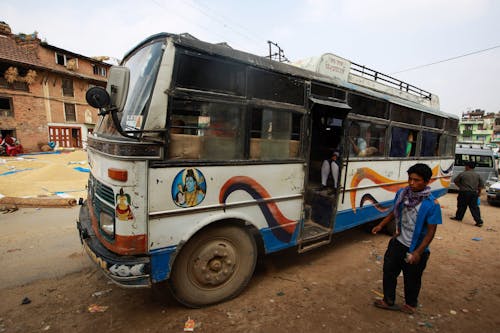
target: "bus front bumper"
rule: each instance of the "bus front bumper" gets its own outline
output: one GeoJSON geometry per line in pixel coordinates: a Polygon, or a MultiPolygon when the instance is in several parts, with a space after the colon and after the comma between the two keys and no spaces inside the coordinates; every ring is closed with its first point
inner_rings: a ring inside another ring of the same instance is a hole
{"type": "Polygon", "coordinates": [[[123,287],[151,287],[150,276],[150,261],[149,257],[139,256],[128,256],[118,255],[110,251],[102,245],[96,236],[92,228],[87,202],[80,207],[79,218],[77,221],[77,226],[79,233],[80,239],[87,253],[91,259],[105,274],[110,280],[123,287]]]}

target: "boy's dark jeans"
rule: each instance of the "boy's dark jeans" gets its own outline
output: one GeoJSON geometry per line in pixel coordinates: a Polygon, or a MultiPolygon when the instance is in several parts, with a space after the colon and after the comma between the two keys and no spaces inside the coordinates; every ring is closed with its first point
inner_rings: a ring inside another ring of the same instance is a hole
{"type": "Polygon", "coordinates": [[[384,301],[391,306],[395,302],[397,281],[399,275],[403,270],[404,282],[405,303],[413,307],[417,307],[418,303],[418,297],[421,287],[421,278],[430,254],[429,252],[424,252],[421,257],[421,260],[416,264],[409,264],[405,262],[406,253],[410,250],[393,237],[389,242],[384,258],[383,273],[383,281],[384,301]]]}

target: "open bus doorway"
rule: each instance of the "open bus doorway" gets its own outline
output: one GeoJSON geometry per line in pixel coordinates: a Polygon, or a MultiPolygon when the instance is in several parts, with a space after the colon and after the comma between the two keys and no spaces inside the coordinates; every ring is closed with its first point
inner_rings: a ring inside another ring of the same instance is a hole
{"type": "Polygon", "coordinates": [[[311,142],[308,167],[308,175],[305,194],[305,218],[301,246],[301,251],[316,247],[330,240],[334,225],[334,219],[339,195],[344,187],[342,181],[342,162],[344,157],[344,126],[349,108],[346,104],[330,102],[329,104],[315,103],[311,109],[311,142]],[[331,171],[331,163],[337,164],[338,173],[335,181],[331,171]],[[327,178],[321,173],[325,174],[325,166],[328,173],[327,178]],[[337,155],[336,161],[332,160],[333,154],[337,155]]]}

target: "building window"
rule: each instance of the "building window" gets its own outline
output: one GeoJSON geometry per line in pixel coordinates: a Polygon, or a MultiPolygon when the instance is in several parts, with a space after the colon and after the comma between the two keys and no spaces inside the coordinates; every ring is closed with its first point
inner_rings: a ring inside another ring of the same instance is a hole
{"type": "Polygon", "coordinates": [[[72,79],[63,78],[62,80],[62,84],[63,96],[72,97],[74,97],[73,83],[72,79]]]}
{"type": "Polygon", "coordinates": [[[93,68],[93,74],[101,76],[106,77],[107,73],[106,68],[99,66],[95,65],[93,68]]]}
{"type": "Polygon", "coordinates": [[[75,104],[64,103],[65,117],[66,121],[69,122],[76,122],[76,115],[75,104]]]}
{"type": "Polygon", "coordinates": [[[66,63],[66,58],[64,54],[58,53],[56,51],[55,56],[55,60],[57,64],[62,65],[64,66],[66,63]]]}
{"type": "Polygon", "coordinates": [[[55,55],[55,60],[56,64],[58,64],[64,66],[68,69],[73,71],[77,69],[78,67],[78,59],[61,53],[56,52],[55,55]]]}
{"type": "Polygon", "coordinates": [[[11,83],[7,82],[7,81],[3,76],[1,77],[0,78],[0,88],[10,89],[15,90],[25,91],[29,91],[29,87],[27,83],[26,82],[16,81],[15,81],[11,83]]]}
{"type": "Polygon", "coordinates": [[[12,103],[12,99],[7,97],[0,97],[0,117],[13,117],[14,115],[14,113],[12,103]]]}

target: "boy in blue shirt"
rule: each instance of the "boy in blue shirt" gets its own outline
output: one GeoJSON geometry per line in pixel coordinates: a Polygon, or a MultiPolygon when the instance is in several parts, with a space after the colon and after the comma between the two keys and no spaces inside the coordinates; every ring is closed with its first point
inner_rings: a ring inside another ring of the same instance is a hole
{"type": "Polygon", "coordinates": [[[406,313],[413,314],[418,306],[418,297],[421,287],[421,279],[430,254],[428,247],[434,237],[437,227],[442,221],[440,205],[432,195],[428,185],[432,175],[432,170],[426,164],[418,163],[408,169],[408,186],[398,191],[395,198],[393,211],[371,230],[373,234],[377,233],[394,218],[398,227],[396,233],[389,243],[384,257],[383,276],[384,299],[375,301],[374,305],[382,309],[395,310],[400,310],[406,313]],[[403,270],[404,284],[405,304],[400,307],[395,304],[397,278],[403,270]]]}

